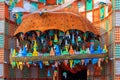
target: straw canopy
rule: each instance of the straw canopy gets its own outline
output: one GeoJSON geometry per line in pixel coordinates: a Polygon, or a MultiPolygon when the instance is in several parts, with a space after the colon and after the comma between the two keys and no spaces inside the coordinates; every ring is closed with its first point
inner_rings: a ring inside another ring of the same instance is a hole
{"type": "Polygon", "coordinates": [[[89,31],[94,33],[95,34],[99,35],[95,27],[95,26],[92,25],[92,23],[81,15],[79,15],[69,12],[48,12],[50,13],[45,13],[39,14],[41,13],[36,13],[32,14],[25,18],[24,18],[22,22],[18,27],[14,34],[15,35],[21,32],[25,33],[29,31],[36,30],[41,30],[39,31],[43,32],[47,30],[51,30],[54,29],[63,31],[64,32],[68,30],[74,29],[79,30],[84,32],[89,31]]]}

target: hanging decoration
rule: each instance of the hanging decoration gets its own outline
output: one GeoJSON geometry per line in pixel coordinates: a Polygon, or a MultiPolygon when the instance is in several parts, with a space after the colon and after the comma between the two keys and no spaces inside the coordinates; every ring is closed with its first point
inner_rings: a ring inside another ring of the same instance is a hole
{"type": "MultiPolygon", "coordinates": [[[[70,30],[65,33],[67,34],[65,34],[62,32],[58,31],[58,32],[54,30],[50,30],[43,33],[39,33],[36,31],[28,32],[28,34],[20,34],[20,37],[21,41],[20,43],[17,39],[17,45],[19,49],[19,52],[16,52],[16,50],[11,49],[11,57],[31,57],[31,61],[33,58],[34,57],[38,57],[40,56],[41,58],[48,57],[53,57],[60,58],[58,57],[63,56],[70,55],[71,57],[75,55],[99,54],[107,53],[108,51],[106,46],[105,44],[103,49],[100,45],[100,42],[93,39],[93,38],[89,40],[88,39],[91,34],[87,33],[82,33],[76,30],[70,30]],[[29,41],[24,41],[26,40],[25,37],[29,37],[28,38],[29,41]],[[21,44],[23,41],[24,43],[24,45],[20,46],[21,44]],[[49,41],[52,41],[52,44],[49,44],[49,41]],[[59,40],[61,40],[61,43],[59,43],[59,40]],[[96,45],[97,47],[97,48],[95,47],[96,45]],[[48,34],[50,35],[45,35],[48,34]],[[30,41],[31,43],[28,42],[30,41]],[[39,36],[39,40],[38,38],[39,36]],[[88,45],[89,44],[91,45],[88,45]]],[[[77,66],[75,65],[82,65],[87,66],[90,61],[93,63],[91,64],[98,64],[99,67],[101,67],[101,61],[102,63],[104,59],[105,60],[107,61],[107,57],[103,58],[90,58],[76,59],[73,60],[73,59],[68,60],[63,58],[63,60],[56,60],[34,61],[20,62],[22,61],[14,62],[11,61],[11,64],[13,68],[17,66],[18,69],[22,70],[24,65],[26,65],[29,69],[32,64],[35,66],[39,65],[40,69],[43,69],[43,65],[47,66],[51,66],[54,71],[59,65],[63,63],[63,64],[71,69],[73,69],[77,66]]],[[[48,72],[48,77],[50,73],[49,74],[49,69],[48,72]]],[[[94,37],[93,33],[92,36],[94,37]]],[[[75,71],[70,70],[73,72],[75,71]]]]}
{"type": "Polygon", "coordinates": [[[47,75],[49,78],[51,75],[50,70],[48,70],[47,75]]]}
{"type": "Polygon", "coordinates": [[[63,72],[63,76],[64,76],[66,80],[67,77],[67,73],[65,72],[63,72]]]}

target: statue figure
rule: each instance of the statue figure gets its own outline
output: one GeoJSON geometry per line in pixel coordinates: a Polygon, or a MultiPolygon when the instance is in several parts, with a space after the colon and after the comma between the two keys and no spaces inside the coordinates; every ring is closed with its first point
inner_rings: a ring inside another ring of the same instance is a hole
{"type": "Polygon", "coordinates": [[[54,46],[55,50],[55,54],[56,56],[60,56],[61,55],[61,51],[60,50],[59,45],[55,44],[54,46]]]}

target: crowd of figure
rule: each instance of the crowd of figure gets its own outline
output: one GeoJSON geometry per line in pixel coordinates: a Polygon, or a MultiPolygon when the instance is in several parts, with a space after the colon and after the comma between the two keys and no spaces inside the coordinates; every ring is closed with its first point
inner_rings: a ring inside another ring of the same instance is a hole
{"type": "Polygon", "coordinates": [[[18,39],[17,46],[21,48],[22,48],[27,45],[27,51],[29,52],[33,52],[33,46],[36,40],[37,46],[37,51],[41,53],[49,53],[51,49],[51,48],[55,51],[57,47],[58,49],[56,50],[60,52],[59,53],[62,51],[70,50],[70,48],[74,50],[75,51],[80,51],[81,49],[85,50],[86,48],[90,48],[90,44],[94,42],[95,42],[94,49],[97,49],[98,45],[100,45],[99,37],[94,34],[91,32],[86,32],[86,33],[76,30],[70,30],[64,33],[64,32],[57,30],[50,30],[43,32],[41,32],[37,30],[35,31],[30,31],[25,34],[20,33],[17,35],[18,39]]]}

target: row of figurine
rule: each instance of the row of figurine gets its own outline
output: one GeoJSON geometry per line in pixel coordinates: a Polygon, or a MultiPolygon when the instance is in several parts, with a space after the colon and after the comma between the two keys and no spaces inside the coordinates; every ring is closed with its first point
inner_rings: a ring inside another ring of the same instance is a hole
{"type": "Polygon", "coordinates": [[[72,48],[72,44],[70,47],[70,48],[67,46],[66,46],[64,51],[61,50],[59,46],[60,45],[55,44],[53,48],[52,46],[51,49],[49,53],[41,53],[37,51],[37,45],[36,41],[34,41],[33,50],[33,52],[28,52],[27,50],[27,46],[24,46],[22,50],[22,48],[20,48],[17,53],[15,49],[13,49],[15,50],[11,49],[11,53],[12,57],[24,57],[39,56],[57,56],[69,54],[71,55],[78,54],[98,54],[107,53],[108,49],[107,51],[107,48],[105,44],[103,50],[99,44],[96,51],[94,48],[94,43],[91,43],[90,48],[86,48],[86,50],[84,45],[81,49],[80,47],[80,51],[77,51],[72,48]]]}
{"type": "Polygon", "coordinates": [[[97,48],[99,44],[100,46],[100,41],[97,39],[96,38],[94,34],[89,32],[84,33],[79,31],[75,30],[68,31],[65,33],[61,31],[49,30],[51,31],[47,31],[43,33],[39,31],[28,32],[25,34],[20,34],[17,39],[17,45],[18,47],[22,47],[23,48],[27,43],[27,47],[28,51],[32,52],[33,50],[34,41],[36,41],[37,47],[37,51],[41,53],[49,53],[51,49],[51,47],[56,47],[54,46],[58,45],[57,47],[62,50],[65,50],[67,46],[67,49],[71,48],[69,47],[72,46],[72,48],[76,51],[80,51],[80,48],[82,48],[82,46],[85,46],[85,48],[89,48],[90,47],[90,43],[93,42],[94,42],[95,46],[94,47],[96,51],[97,48]]]}

